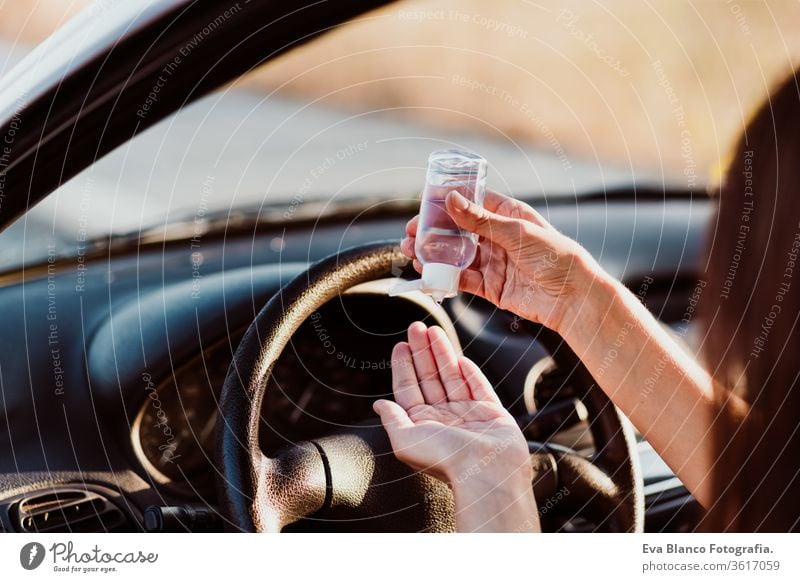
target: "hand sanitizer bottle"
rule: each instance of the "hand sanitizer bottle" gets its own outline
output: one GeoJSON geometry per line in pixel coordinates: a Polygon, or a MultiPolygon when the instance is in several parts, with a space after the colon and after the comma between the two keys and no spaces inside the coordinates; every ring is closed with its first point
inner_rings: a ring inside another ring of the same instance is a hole
{"type": "Polygon", "coordinates": [[[421,280],[397,285],[392,291],[392,295],[418,288],[438,302],[457,294],[461,271],[472,263],[476,256],[478,240],[476,235],[460,229],[447,211],[445,201],[450,192],[455,191],[474,203],[482,205],[484,200],[487,164],[485,159],[471,152],[451,149],[434,151],[429,157],[426,184],[421,199],[419,224],[416,238],[415,251],[417,258],[423,266],[421,280]]]}

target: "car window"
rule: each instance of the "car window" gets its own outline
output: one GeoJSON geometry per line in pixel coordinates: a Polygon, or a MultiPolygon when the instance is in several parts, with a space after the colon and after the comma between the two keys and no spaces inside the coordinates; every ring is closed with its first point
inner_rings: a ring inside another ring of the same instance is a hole
{"type": "MultiPolygon", "coordinates": [[[[489,160],[489,186],[516,194],[547,199],[633,183],[668,184],[682,189],[703,190],[715,174],[751,109],[800,54],[800,38],[787,30],[800,16],[798,4],[652,2],[632,4],[620,1],[563,7],[561,3],[506,0],[492,3],[466,1],[453,8],[440,2],[400,2],[366,15],[282,57],[166,119],[72,179],[0,237],[0,269],[47,255],[41,241],[52,237],[64,253],[84,240],[127,232],[207,212],[272,204],[285,207],[288,220],[303,203],[351,198],[410,198],[418,192],[428,151],[453,145],[477,151],[489,160]]],[[[18,0],[5,2],[0,30],[3,72],[83,3],[56,10],[18,0]]]]}

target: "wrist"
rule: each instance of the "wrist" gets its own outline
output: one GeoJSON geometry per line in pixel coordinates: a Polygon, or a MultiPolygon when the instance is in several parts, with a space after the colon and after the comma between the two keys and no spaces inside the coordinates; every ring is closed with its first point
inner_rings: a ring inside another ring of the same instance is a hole
{"type": "Polygon", "coordinates": [[[560,312],[560,316],[551,328],[569,343],[571,337],[586,330],[597,329],[614,301],[618,290],[616,280],[608,274],[604,270],[587,251],[581,249],[573,262],[573,283],[562,298],[562,308],[560,312]]]}
{"type": "Polygon", "coordinates": [[[464,447],[464,454],[457,458],[452,458],[445,471],[444,480],[454,489],[464,487],[480,487],[486,489],[500,482],[508,482],[516,485],[525,480],[530,484],[534,476],[527,442],[521,432],[511,437],[499,441],[475,442],[469,447],[464,447]]]}
{"type": "Polygon", "coordinates": [[[532,488],[533,473],[529,457],[525,464],[505,464],[501,466],[480,468],[479,464],[470,465],[471,468],[478,468],[478,470],[465,469],[455,478],[448,482],[455,495],[477,497],[489,494],[496,490],[509,491],[513,489],[519,492],[532,488]]]}
{"type": "Polygon", "coordinates": [[[455,505],[457,530],[461,532],[530,532],[539,530],[539,519],[532,487],[532,472],[529,461],[526,468],[518,467],[514,471],[493,472],[485,471],[466,480],[452,483],[455,505]]]}

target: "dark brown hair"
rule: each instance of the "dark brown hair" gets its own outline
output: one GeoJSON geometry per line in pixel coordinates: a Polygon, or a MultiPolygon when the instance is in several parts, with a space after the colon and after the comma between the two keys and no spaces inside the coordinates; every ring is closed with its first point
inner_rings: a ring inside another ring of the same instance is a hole
{"type": "Polygon", "coordinates": [[[800,527],[800,332],[800,136],[800,87],[796,71],[771,95],[746,128],[719,191],[718,207],[710,238],[704,276],[708,283],[700,310],[706,333],[702,344],[706,363],[719,385],[717,396],[725,407],[713,425],[717,457],[711,473],[717,501],[708,511],[705,526],[718,531],[797,531],[800,527]]]}

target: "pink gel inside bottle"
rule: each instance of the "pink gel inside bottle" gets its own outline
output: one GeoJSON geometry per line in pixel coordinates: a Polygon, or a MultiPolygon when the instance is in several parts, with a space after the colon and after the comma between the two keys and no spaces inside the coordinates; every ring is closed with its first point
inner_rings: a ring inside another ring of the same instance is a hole
{"type": "Polygon", "coordinates": [[[446,198],[451,191],[455,191],[476,204],[483,205],[487,168],[486,160],[475,153],[451,149],[435,151],[429,156],[426,183],[421,199],[420,215],[415,248],[416,256],[423,266],[422,278],[420,288],[439,302],[446,298],[456,295],[461,271],[470,265],[476,257],[478,238],[472,233],[459,229],[446,208],[446,198]]]}

